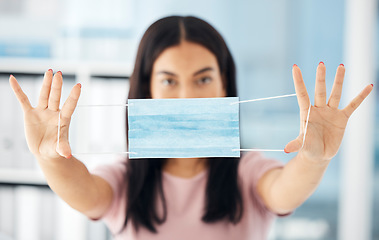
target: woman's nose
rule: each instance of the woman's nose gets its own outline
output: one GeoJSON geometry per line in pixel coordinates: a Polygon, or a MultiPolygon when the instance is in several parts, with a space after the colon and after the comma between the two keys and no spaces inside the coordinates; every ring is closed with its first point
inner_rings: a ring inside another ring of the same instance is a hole
{"type": "Polygon", "coordinates": [[[195,90],[188,87],[182,87],[179,92],[179,96],[177,97],[182,98],[196,98],[196,91],[193,91],[195,90]]]}

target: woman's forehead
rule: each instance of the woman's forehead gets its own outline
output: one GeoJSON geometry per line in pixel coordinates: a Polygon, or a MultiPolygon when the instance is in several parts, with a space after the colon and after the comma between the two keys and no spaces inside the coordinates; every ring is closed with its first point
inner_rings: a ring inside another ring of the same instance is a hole
{"type": "Polygon", "coordinates": [[[185,71],[189,73],[193,73],[207,67],[217,70],[219,69],[216,57],[213,53],[203,46],[199,44],[183,41],[181,44],[165,49],[158,57],[155,61],[153,67],[153,72],[168,71],[181,71],[181,72],[185,71]]]}

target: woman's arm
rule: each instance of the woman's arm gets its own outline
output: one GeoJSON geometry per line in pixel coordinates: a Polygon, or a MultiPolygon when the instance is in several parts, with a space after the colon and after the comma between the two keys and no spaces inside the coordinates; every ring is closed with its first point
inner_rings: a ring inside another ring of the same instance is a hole
{"type": "Polygon", "coordinates": [[[109,184],[102,178],[98,176],[90,174],[85,165],[74,157],[67,159],[62,157],[55,159],[44,159],[41,157],[37,157],[39,165],[43,172],[49,186],[58,196],[73,208],[77,210],[92,219],[98,219],[103,215],[110,205],[113,197],[113,193],[109,184]]]}
{"type": "Polygon", "coordinates": [[[280,214],[284,214],[292,211],[303,203],[315,190],[319,184],[326,169],[330,161],[337,153],[341,143],[349,117],[369,94],[373,90],[373,85],[366,86],[363,90],[356,98],[352,100],[348,106],[341,110],[338,107],[340,101],[345,70],[342,64],[338,67],[332,91],[328,102],[326,102],[325,67],[321,61],[318,66],[316,75],[315,98],[315,105],[311,106],[308,125],[304,144],[303,139],[310,101],[308,95],[301,73],[300,68],[294,65],[293,70],[293,78],[300,110],[301,123],[299,136],[294,140],[288,143],[284,150],[286,152],[298,152],[297,156],[287,163],[283,169],[275,169],[268,172],[259,180],[257,188],[259,193],[268,207],[275,212],[280,214]]]}
{"type": "Polygon", "coordinates": [[[281,169],[278,168],[271,170],[264,174],[258,182],[257,189],[265,204],[269,209],[278,214],[286,214],[291,212],[299,206],[315,191],[321,180],[329,162],[317,163],[319,162],[313,162],[308,159],[302,159],[299,153],[298,155],[285,165],[285,167],[281,169]]]}

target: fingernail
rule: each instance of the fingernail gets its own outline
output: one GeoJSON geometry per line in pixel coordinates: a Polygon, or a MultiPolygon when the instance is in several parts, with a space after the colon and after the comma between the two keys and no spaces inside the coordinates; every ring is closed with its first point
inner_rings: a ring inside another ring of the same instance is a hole
{"type": "Polygon", "coordinates": [[[71,155],[66,158],[69,159],[73,156],[70,154],[71,155]]]}
{"type": "Polygon", "coordinates": [[[50,69],[47,71],[54,72],[52,71],[54,70],[50,69]]]}
{"type": "Polygon", "coordinates": [[[375,85],[371,84],[372,87],[375,85]]]}
{"type": "Polygon", "coordinates": [[[56,72],[59,73],[62,75],[63,75],[61,71],[56,72]]]}
{"type": "Polygon", "coordinates": [[[294,64],[293,67],[297,66],[298,65],[294,64]]]}
{"type": "Polygon", "coordinates": [[[82,87],[80,83],[76,84],[81,88],[82,87]]]}
{"type": "Polygon", "coordinates": [[[322,61],[318,64],[323,64],[324,66],[324,63],[322,61]]]}
{"type": "Polygon", "coordinates": [[[10,77],[14,77],[11,73],[10,77]]]}
{"type": "Polygon", "coordinates": [[[339,65],[344,67],[344,64],[340,63],[342,64],[339,65]]]}
{"type": "Polygon", "coordinates": [[[284,149],[284,152],[288,154],[289,152],[284,149]]]}

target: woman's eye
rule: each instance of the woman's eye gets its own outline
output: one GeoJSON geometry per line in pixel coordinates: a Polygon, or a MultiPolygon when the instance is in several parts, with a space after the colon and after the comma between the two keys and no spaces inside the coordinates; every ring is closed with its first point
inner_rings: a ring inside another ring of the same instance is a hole
{"type": "Polygon", "coordinates": [[[163,81],[162,79],[162,84],[166,86],[172,86],[176,84],[175,80],[171,79],[164,79],[163,81]]]}
{"type": "Polygon", "coordinates": [[[201,85],[206,84],[212,81],[213,80],[209,77],[205,77],[201,78],[197,81],[199,85],[200,84],[201,85]]]}

